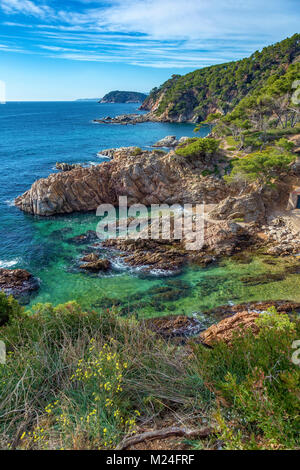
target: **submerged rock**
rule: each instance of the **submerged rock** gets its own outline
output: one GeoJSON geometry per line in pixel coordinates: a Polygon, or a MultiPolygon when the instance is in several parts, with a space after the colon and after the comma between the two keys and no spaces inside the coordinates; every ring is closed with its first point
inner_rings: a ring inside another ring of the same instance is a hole
{"type": "Polygon", "coordinates": [[[69,244],[70,243],[78,245],[85,244],[97,241],[98,239],[97,234],[95,231],[89,230],[86,233],[75,236],[66,240],[69,244]]]}
{"type": "Polygon", "coordinates": [[[12,295],[17,298],[27,295],[39,289],[39,281],[32,274],[27,271],[22,269],[18,269],[12,270],[2,268],[0,271],[0,289],[8,295],[12,295]]]}
{"type": "Polygon", "coordinates": [[[86,256],[82,258],[83,259],[81,260],[86,262],[80,266],[80,270],[81,269],[92,272],[107,271],[111,268],[111,264],[109,260],[105,259],[99,258],[99,256],[94,253],[91,254],[86,256]]]}
{"type": "Polygon", "coordinates": [[[177,337],[185,337],[194,335],[198,334],[202,329],[203,331],[203,326],[200,321],[192,317],[188,317],[184,315],[171,315],[162,317],[154,318],[144,321],[145,325],[151,330],[157,334],[167,339],[177,337]]]}

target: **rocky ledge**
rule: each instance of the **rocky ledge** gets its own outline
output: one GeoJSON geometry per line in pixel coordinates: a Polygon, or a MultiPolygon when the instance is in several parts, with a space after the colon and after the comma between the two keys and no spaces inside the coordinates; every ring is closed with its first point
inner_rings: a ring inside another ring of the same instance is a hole
{"type": "Polygon", "coordinates": [[[185,136],[184,136],[179,139],[177,139],[175,135],[169,135],[171,136],[167,136],[162,139],[161,139],[154,144],[153,147],[164,148],[174,148],[179,145],[184,143],[185,142],[190,138],[185,136]]]}
{"type": "Polygon", "coordinates": [[[116,124],[127,125],[129,124],[134,125],[140,123],[147,122],[151,120],[148,115],[149,114],[141,114],[136,113],[132,114],[125,114],[114,117],[107,116],[103,118],[95,119],[93,122],[100,124],[116,124]]]}
{"type": "Polygon", "coordinates": [[[34,291],[38,290],[39,286],[39,281],[35,278],[28,271],[21,269],[10,270],[6,269],[0,269],[0,289],[8,295],[12,295],[17,298],[23,297],[29,295],[34,291]]]}
{"type": "MultiPolygon", "coordinates": [[[[163,273],[178,272],[187,264],[194,264],[202,266],[206,266],[212,263],[222,256],[226,256],[238,253],[242,250],[260,241],[256,239],[255,234],[233,222],[229,222],[223,221],[216,224],[205,220],[204,227],[204,237],[205,243],[201,250],[190,250],[185,247],[187,241],[184,237],[182,241],[169,239],[165,240],[141,239],[143,238],[126,240],[118,239],[109,239],[101,243],[103,247],[121,251],[120,254],[126,264],[133,267],[141,267],[145,272],[149,271],[158,270],[163,273]]],[[[151,226],[146,228],[151,232],[151,226]]]]}
{"type": "Polygon", "coordinates": [[[184,315],[170,315],[168,316],[160,317],[144,320],[144,324],[152,331],[158,335],[166,339],[174,338],[179,337],[188,337],[197,335],[200,331],[204,329],[202,323],[197,319],[192,317],[188,317],[184,315]]]}
{"type": "MultiPolygon", "coordinates": [[[[201,161],[191,162],[170,152],[165,154],[158,150],[148,151],[142,151],[137,154],[130,148],[115,151],[112,160],[98,165],[86,168],[76,168],[70,171],[52,174],[48,177],[36,181],[29,190],[15,200],[15,205],[25,212],[38,215],[47,216],[56,214],[95,210],[101,203],[110,203],[117,206],[119,196],[128,196],[128,204],[139,203],[147,205],[165,203],[169,204],[178,203],[218,203],[232,191],[222,179],[213,175],[205,176],[201,175],[206,167],[201,161]]],[[[218,156],[211,163],[213,169],[218,160],[218,156]]]]}
{"type": "Polygon", "coordinates": [[[101,258],[97,255],[98,254],[92,253],[89,254],[84,256],[81,260],[83,263],[80,267],[80,269],[91,272],[105,272],[109,270],[111,266],[110,260],[101,258]]]}
{"type": "Polygon", "coordinates": [[[241,304],[232,306],[221,306],[203,313],[208,313],[214,317],[224,317],[220,321],[206,328],[205,326],[206,322],[198,318],[190,317],[183,315],[171,315],[163,317],[158,317],[143,321],[147,328],[166,339],[181,338],[187,338],[191,337],[193,342],[200,343],[206,346],[212,347],[217,341],[223,341],[229,345],[233,338],[237,334],[244,334],[247,329],[250,329],[255,335],[260,331],[256,321],[260,314],[271,307],[275,307],[279,313],[285,314],[300,313],[300,303],[296,303],[287,301],[266,301],[241,304]]]}

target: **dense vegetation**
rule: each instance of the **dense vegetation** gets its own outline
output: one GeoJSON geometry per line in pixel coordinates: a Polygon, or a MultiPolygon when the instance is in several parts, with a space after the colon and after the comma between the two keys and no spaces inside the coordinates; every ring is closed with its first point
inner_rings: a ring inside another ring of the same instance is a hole
{"type": "MultiPolygon", "coordinates": [[[[8,323],[0,328],[0,338],[7,345],[7,363],[0,366],[0,449],[102,449],[115,448],[125,435],[131,435],[147,423],[163,427],[165,422],[180,422],[194,428],[210,425],[213,431],[206,440],[190,440],[189,445],[194,448],[256,449],[279,449],[299,447],[299,390],[300,368],[291,361],[294,340],[300,337],[300,320],[270,311],[258,320],[260,331],[256,337],[250,330],[242,336],[237,336],[230,346],[220,342],[211,350],[191,341],[189,347],[159,339],[142,324],[132,318],[122,319],[111,311],[85,312],[74,302],[54,307],[50,304],[38,305],[30,312],[24,312],[21,308],[11,313],[8,323]]],[[[2,305],[6,302],[5,294],[0,294],[2,305]]]]}
{"type": "Polygon", "coordinates": [[[224,177],[230,182],[239,180],[252,181],[256,181],[263,187],[265,184],[269,185],[273,183],[281,176],[283,172],[287,172],[289,166],[296,157],[288,152],[282,152],[274,148],[268,148],[259,152],[255,152],[240,158],[235,159],[231,162],[232,168],[230,175],[224,177]]]}
{"type": "Polygon", "coordinates": [[[102,103],[120,103],[139,102],[143,102],[147,97],[147,95],[143,93],[127,91],[123,91],[115,90],[117,91],[112,91],[106,94],[100,101],[102,103]]]}
{"type": "Polygon", "coordinates": [[[206,118],[209,113],[219,110],[223,114],[227,114],[245,97],[253,92],[262,88],[268,79],[275,74],[278,78],[286,72],[286,67],[298,58],[300,53],[300,35],[296,34],[291,37],[265,48],[261,52],[257,51],[248,58],[233,62],[208,67],[200,69],[183,76],[175,75],[158,88],[154,88],[143,105],[144,109],[150,109],[153,103],[163,96],[155,114],[160,115],[166,111],[170,119],[192,120],[197,122],[206,118]]]}
{"type": "Polygon", "coordinates": [[[201,159],[208,163],[209,158],[215,155],[218,150],[219,146],[218,140],[211,138],[196,138],[194,139],[190,139],[177,147],[176,154],[191,159],[201,159]]]}

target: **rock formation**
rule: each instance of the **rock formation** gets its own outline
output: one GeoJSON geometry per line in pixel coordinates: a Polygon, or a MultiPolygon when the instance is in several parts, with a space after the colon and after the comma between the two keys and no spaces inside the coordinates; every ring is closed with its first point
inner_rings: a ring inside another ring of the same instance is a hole
{"type": "Polygon", "coordinates": [[[57,170],[66,171],[71,171],[71,170],[76,168],[80,168],[82,166],[79,164],[72,164],[61,162],[62,163],[58,162],[56,164],[56,168],[57,170]]]}
{"type": "Polygon", "coordinates": [[[21,296],[31,293],[39,288],[39,283],[37,279],[32,276],[32,274],[25,270],[21,269],[10,270],[8,269],[0,269],[0,289],[7,294],[18,298],[21,296]]]}
{"type": "Polygon", "coordinates": [[[220,321],[218,324],[213,325],[206,330],[200,334],[200,338],[203,343],[212,347],[215,342],[222,341],[226,343],[230,343],[235,335],[240,334],[244,334],[247,329],[251,329],[254,334],[258,334],[259,328],[256,323],[257,317],[258,319],[260,313],[254,312],[242,311],[244,312],[237,313],[233,316],[220,321]]]}
{"type": "Polygon", "coordinates": [[[91,253],[91,254],[85,256],[80,260],[84,262],[85,263],[80,266],[80,270],[81,269],[92,272],[108,271],[110,269],[111,265],[110,261],[106,259],[102,259],[97,255],[95,253],[91,253]]]}
{"type": "Polygon", "coordinates": [[[165,203],[169,204],[178,203],[218,203],[230,193],[230,189],[223,180],[215,176],[201,176],[204,169],[203,162],[189,162],[171,152],[163,155],[157,151],[143,152],[138,155],[133,155],[132,148],[116,151],[112,160],[87,168],[76,168],[70,171],[54,174],[35,182],[29,190],[15,200],[16,206],[28,213],[45,216],[56,214],[95,210],[101,203],[110,203],[117,206],[119,196],[128,196],[128,204],[141,203],[147,205],[165,203]]]}
{"type": "Polygon", "coordinates": [[[210,213],[210,217],[217,219],[242,219],[245,223],[254,222],[263,222],[266,212],[266,208],[261,194],[254,192],[253,193],[239,196],[240,197],[228,197],[219,203],[210,213]]]}

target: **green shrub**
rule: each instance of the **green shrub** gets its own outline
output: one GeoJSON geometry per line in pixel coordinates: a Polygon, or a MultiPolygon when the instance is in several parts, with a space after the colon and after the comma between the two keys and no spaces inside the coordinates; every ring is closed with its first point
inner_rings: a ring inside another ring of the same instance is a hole
{"type": "Polygon", "coordinates": [[[209,386],[214,393],[219,404],[219,411],[215,414],[219,427],[219,436],[225,443],[226,449],[241,449],[264,448],[270,449],[293,448],[299,447],[300,404],[299,400],[300,372],[299,366],[292,363],[291,359],[293,352],[292,345],[294,340],[300,337],[300,320],[291,321],[287,315],[277,313],[273,309],[261,315],[257,322],[260,327],[259,335],[255,336],[249,328],[243,335],[235,337],[230,346],[220,342],[215,345],[213,349],[208,350],[200,346],[194,346],[198,367],[198,373],[209,386]]]}
{"type": "Polygon", "coordinates": [[[256,181],[263,185],[266,184],[271,184],[272,180],[276,180],[282,171],[287,171],[289,165],[295,158],[295,156],[288,153],[281,153],[272,148],[260,152],[252,153],[243,157],[232,160],[232,172],[224,177],[226,181],[230,182],[237,178],[241,177],[250,181],[256,181]]]}
{"type": "Polygon", "coordinates": [[[141,152],[143,152],[141,148],[137,147],[136,146],[132,153],[133,156],[137,156],[141,154],[143,153],[141,152]]]}
{"type": "Polygon", "coordinates": [[[64,305],[38,304],[29,312],[23,312],[20,317],[0,329],[0,339],[7,345],[7,363],[0,367],[0,448],[51,449],[102,449],[113,448],[127,434],[133,432],[140,413],[149,418],[154,413],[158,415],[166,410],[198,402],[193,390],[201,388],[198,379],[188,375],[188,358],[183,358],[178,362],[176,347],[158,340],[142,324],[138,325],[134,319],[121,319],[112,311],[105,310],[101,314],[94,312],[84,312],[76,302],[70,302],[64,305]]]}
{"type": "Polygon", "coordinates": [[[295,146],[294,142],[290,141],[287,139],[282,137],[282,138],[277,141],[276,142],[276,147],[277,147],[283,151],[289,152],[293,150],[295,146]]]}
{"type": "Polygon", "coordinates": [[[23,310],[23,309],[15,299],[11,296],[7,297],[5,293],[1,291],[0,292],[0,326],[4,325],[6,323],[13,318],[19,316],[23,310]]]}
{"type": "Polygon", "coordinates": [[[219,141],[213,138],[199,138],[194,140],[190,143],[184,143],[179,146],[176,150],[176,154],[188,158],[195,158],[206,159],[211,157],[216,154],[219,148],[219,141]]]}

